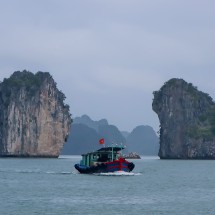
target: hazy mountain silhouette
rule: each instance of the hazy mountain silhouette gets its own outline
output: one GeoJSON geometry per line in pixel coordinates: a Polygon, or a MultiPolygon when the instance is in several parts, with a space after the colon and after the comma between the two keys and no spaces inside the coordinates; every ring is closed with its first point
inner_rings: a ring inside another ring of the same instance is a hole
{"type": "Polygon", "coordinates": [[[126,131],[121,131],[121,133],[126,140],[127,138],[128,137],[130,133],[126,131]]]}
{"type": "Polygon", "coordinates": [[[104,138],[107,145],[116,144],[120,144],[124,145],[126,142],[126,140],[116,126],[112,125],[101,125],[99,126],[99,130],[98,132],[100,136],[104,138]]]}
{"type": "Polygon", "coordinates": [[[127,147],[125,151],[128,152],[136,152],[142,155],[157,155],[159,146],[158,142],[158,138],[154,130],[149,126],[138,126],[130,133],[126,131],[120,132],[118,128],[113,125],[109,125],[107,120],[103,119],[98,121],[93,121],[88,115],[82,115],[84,116],[74,118],[73,123],[71,129],[70,135],[67,142],[64,146],[62,150],[61,154],[70,155],[79,155],[91,151],[95,150],[101,147],[99,143],[99,138],[104,138],[106,146],[113,144],[126,145],[127,147]]]}
{"type": "Polygon", "coordinates": [[[105,140],[105,145],[107,146],[113,144],[111,143],[118,144],[125,144],[126,140],[116,126],[112,125],[109,125],[106,119],[104,119],[97,121],[93,121],[89,116],[85,115],[81,116],[83,117],[78,117],[73,120],[73,123],[71,127],[71,131],[67,142],[64,146],[61,152],[61,154],[67,155],[71,154],[75,155],[79,155],[93,150],[99,149],[101,146],[99,143],[99,139],[104,138],[105,140]]]}
{"type": "Polygon", "coordinates": [[[71,132],[67,142],[64,146],[61,152],[61,154],[68,155],[78,155],[92,151],[98,148],[99,136],[96,130],[89,127],[83,124],[72,124],[71,128],[71,132]]]}
{"type": "Polygon", "coordinates": [[[99,126],[106,125],[108,125],[108,123],[106,119],[102,119],[98,121],[93,121],[90,117],[86,115],[81,115],[83,116],[74,118],[73,123],[74,124],[82,124],[86,125],[90,128],[92,128],[96,130],[98,133],[99,127],[99,126]]]}
{"type": "Polygon", "coordinates": [[[159,141],[158,137],[152,127],[143,125],[141,126],[137,126],[128,136],[126,141],[127,143],[127,150],[132,152],[136,152],[141,155],[157,155],[159,150],[159,141]]]}

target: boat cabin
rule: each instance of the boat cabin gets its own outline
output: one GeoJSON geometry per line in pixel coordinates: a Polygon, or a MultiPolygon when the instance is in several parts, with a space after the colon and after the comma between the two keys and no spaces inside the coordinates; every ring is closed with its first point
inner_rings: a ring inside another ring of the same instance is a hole
{"type": "Polygon", "coordinates": [[[100,163],[106,162],[110,162],[118,159],[121,155],[119,152],[123,149],[124,149],[123,147],[119,147],[113,146],[115,147],[104,147],[94,152],[92,152],[85,154],[82,155],[82,159],[80,163],[82,165],[88,166],[92,166],[96,165],[100,163]]]}

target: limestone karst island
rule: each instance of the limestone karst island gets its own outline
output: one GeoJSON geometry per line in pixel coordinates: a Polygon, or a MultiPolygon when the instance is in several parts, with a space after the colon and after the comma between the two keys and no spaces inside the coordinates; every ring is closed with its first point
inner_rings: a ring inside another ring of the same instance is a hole
{"type": "Polygon", "coordinates": [[[215,159],[215,104],[209,95],[200,91],[190,83],[185,82],[183,79],[171,79],[162,86],[160,90],[154,92],[154,98],[152,106],[154,111],[157,112],[160,123],[160,146],[159,155],[161,159],[215,159]]]}
{"type": "Polygon", "coordinates": [[[58,157],[63,146],[67,139],[70,130],[71,120],[71,116],[69,112],[69,106],[64,103],[65,96],[62,92],[58,90],[55,82],[50,74],[46,72],[37,72],[36,74],[26,71],[16,71],[9,78],[5,78],[0,84],[0,156],[32,157],[58,157]]]}
{"type": "MultiPolygon", "coordinates": [[[[57,89],[57,85],[51,75],[46,72],[38,72],[35,74],[25,70],[15,72],[9,77],[0,82],[0,157],[58,157],[64,145],[67,141],[71,127],[72,120],[68,105],[64,103],[65,95],[57,89]]],[[[190,83],[188,83],[182,79],[175,78],[168,81],[162,86],[160,90],[154,92],[154,97],[152,105],[152,109],[157,113],[160,123],[160,129],[159,133],[160,145],[158,155],[161,159],[215,159],[215,104],[212,98],[207,94],[200,91],[190,83]]],[[[136,141],[132,141],[131,145],[135,145],[136,141]]],[[[84,147],[87,147],[84,141],[84,147]]]]}

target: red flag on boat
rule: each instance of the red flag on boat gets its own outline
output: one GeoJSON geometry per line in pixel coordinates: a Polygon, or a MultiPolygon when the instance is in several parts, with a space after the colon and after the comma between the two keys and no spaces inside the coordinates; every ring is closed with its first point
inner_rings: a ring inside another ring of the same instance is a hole
{"type": "Polygon", "coordinates": [[[101,138],[99,141],[100,144],[104,144],[104,138],[101,138]]]}

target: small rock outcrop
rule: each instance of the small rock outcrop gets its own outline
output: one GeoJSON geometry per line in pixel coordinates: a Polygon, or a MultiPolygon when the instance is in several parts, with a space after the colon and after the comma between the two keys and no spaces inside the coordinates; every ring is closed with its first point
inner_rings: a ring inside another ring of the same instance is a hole
{"type": "Polygon", "coordinates": [[[209,95],[200,91],[190,83],[185,82],[183,79],[171,79],[162,86],[160,90],[154,92],[154,98],[152,106],[154,111],[157,112],[160,123],[160,146],[159,155],[161,159],[215,159],[215,104],[209,95]]]}
{"type": "Polygon", "coordinates": [[[64,143],[65,143],[69,133],[71,122],[71,116],[69,112],[69,106],[64,104],[65,95],[57,89],[56,84],[51,75],[46,72],[37,72],[36,74],[26,71],[17,71],[12,74],[10,78],[5,79],[0,84],[0,156],[32,157],[58,157],[62,148],[64,143]]]}
{"type": "Polygon", "coordinates": [[[130,153],[123,156],[125,159],[141,159],[140,155],[135,152],[130,152],[130,153]]]}

